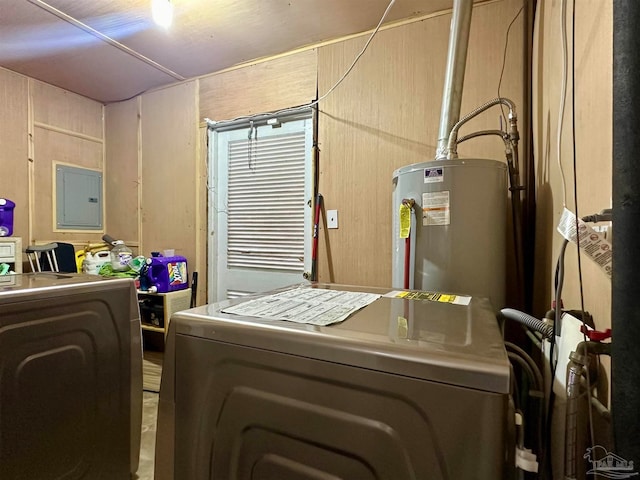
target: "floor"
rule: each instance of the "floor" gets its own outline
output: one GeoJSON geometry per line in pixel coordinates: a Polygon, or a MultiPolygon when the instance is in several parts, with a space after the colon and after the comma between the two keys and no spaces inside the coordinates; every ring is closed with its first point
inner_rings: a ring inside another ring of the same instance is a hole
{"type": "Polygon", "coordinates": [[[147,392],[153,392],[158,393],[160,388],[160,384],[162,368],[163,354],[162,352],[149,351],[145,350],[144,352],[143,365],[143,390],[147,392]]]}
{"type": "Polygon", "coordinates": [[[145,350],[144,354],[143,369],[143,413],[142,422],[141,445],[139,465],[137,473],[134,479],[141,480],[153,480],[154,472],[155,445],[156,425],[158,402],[162,364],[162,353],[145,350]]]}
{"type": "Polygon", "coordinates": [[[135,478],[139,480],[153,480],[154,472],[155,444],[157,411],[159,394],[145,391],[143,393],[143,411],[140,458],[138,470],[135,478]]]}

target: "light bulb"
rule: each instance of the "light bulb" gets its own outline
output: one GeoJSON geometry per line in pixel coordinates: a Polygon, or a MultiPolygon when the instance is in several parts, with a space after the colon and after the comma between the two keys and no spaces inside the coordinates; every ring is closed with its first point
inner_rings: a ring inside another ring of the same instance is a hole
{"type": "Polygon", "coordinates": [[[152,0],[152,15],[154,20],[157,25],[167,28],[171,25],[173,16],[173,6],[170,0],[152,0]]]}

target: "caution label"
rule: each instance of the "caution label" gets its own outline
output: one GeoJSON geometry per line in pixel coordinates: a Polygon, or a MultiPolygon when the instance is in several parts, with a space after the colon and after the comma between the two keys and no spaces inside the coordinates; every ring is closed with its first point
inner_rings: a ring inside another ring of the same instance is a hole
{"type": "Polygon", "coordinates": [[[400,226],[399,237],[404,239],[408,238],[410,234],[411,222],[411,211],[410,207],[403,203],[399,207],[399,214],[400,226]]]}
{"type": "Polygon", "coordinates": [[[424,291],[392,291],[383,296],[393,298],[401,298],[409,300],[425,300],[443,303],[449,303],[457,305],[469,305],[472,297],[471,296],[448,294],[424,291]]]}
{"type": "Polygon", "coordinates": [[[450,225],[450,191],[440,191],[438,192],[425,192],[422,196],[423,218],[423,226],[440,225],[450,225]]]}
{"type": "Polygon", "coordinates": [[[576,218],[574,213],[565,208],[559,222],[557,229],[562,236],[572,243],[577,244],[579,238],[579,247],[590,259],[596,263],[607,276],[611,279],[612,273],[612,247],[602,234],[596,231],[587,224],[581,220],[576,218]]]}

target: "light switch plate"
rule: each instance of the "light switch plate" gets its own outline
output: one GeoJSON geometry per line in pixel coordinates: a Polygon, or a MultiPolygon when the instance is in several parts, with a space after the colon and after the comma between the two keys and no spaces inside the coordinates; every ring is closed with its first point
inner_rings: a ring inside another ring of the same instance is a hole
{"type": "Polygon", "coordinates": [[[327,228],[330,229],[337,229],[338,227],[338,211],[336,210],[328,210],[326,211],[327,217],[327,228]]]}

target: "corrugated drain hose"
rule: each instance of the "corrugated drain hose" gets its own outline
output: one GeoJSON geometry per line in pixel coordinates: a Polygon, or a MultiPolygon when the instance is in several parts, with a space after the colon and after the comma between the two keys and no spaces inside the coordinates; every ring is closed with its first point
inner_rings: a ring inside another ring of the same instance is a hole
{"type": "Polygon", "coordinates": [[[516,321],[542,334],[546,339],[551,339],[553,335],[553,327],[543,322],[532,316],[520,311],[514,309],[506,308],[501,310],[501,314],[506,318],[516,321]]]}

